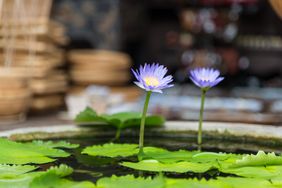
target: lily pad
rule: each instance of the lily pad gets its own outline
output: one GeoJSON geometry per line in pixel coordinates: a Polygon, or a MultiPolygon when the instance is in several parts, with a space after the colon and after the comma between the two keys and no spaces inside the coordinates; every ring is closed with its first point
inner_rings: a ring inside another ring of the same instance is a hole
{"type": "MultiPolygon", "coordinates": [[[[139,151],[138,145],[136,144],[121,144],[107,143],[109,144],[99,145],[95,145],[87,147],[84,150],[83,148],[82,154],[87,154],[92,156],[111,157],[111,158],[118,157],[128,157],[137,155],[139,151]]],[[[161,153],[167,151],[167,150],[161,148],[151,147],[144,147],[144,150],[145,154],[150,153],[156,153],[160,152],[161,153]]]]}
{"type": "Polygon", "coordinates": [[[269,179],[275,177],[282,177],[282,166],[264,166],[266,167],[260,166],[247,166],[245,167],[233,168],[221,169],[220,171],[224,172],[225,173],[234,174],[238,176],[252,178],[258,178],[269,179]]]}
{"type": "Polygon", "coordinates": [[[166,149],[158,150],[155,149],[151,151],[147,151],[145,152],[146,158],[144,159],[154,159],[160,161],[158,162],[167,163],[173,163],[183,161],[191,161],[194,155],[200,153],[197,151],[188,151],[184,150],[172,151],[164,150],[166,149]]]}
{"type": "Polygon", "coordinates": [[[39,142],[33,143],[25,143],[15,142],[7,139],[1,138],[0,139],[0,145],[1,151],[0,160],[0,164],[25,164],[32,163],[39,164],[51,162],[56,160],[52,158],[59,157],[68,157],[70,154],[60,149],[56,149],[52,147],[50,143],[44,144],[44,142],[43,142],[39,144],[39,142]]]}
{"type": "Polygon", "coordinates": [[[165,187],[165,183],[164,179],[160,177],[155,178],[147,177],[149,178],[140,177],[136,178],[132,175],[130,175],[118,177],[114,175],[114,176],[107,178],[102,178],[97,181],[97,187],[106,188],[145,188],[143,187],[150,188],[163,188],[165,187]]]}
{"type": "MultiPolygon", "coordinates": [[[[65,179],[64,177],[69,175],[73,172],[72,168],[71,168],[66,165],[63,164],[59,166],[52,167],[46,171],[38,171],[26,173],[18,174],[15,173],[14,176],[0,176],[0,187],[7,188],[61,188],[65,187],[70,188],[95,188],[95,185],[93,183],[85,181],[83,182],[77,182],[65,179]]],[[[18,171],[26,172],[32,168],[28,166],[23,169],[22,169],[18,171]]]]}
{"type": "Polygon", "coordinates": [[[252,155],[246,155],[241,158],[243,159],[236,160],[235,164],[231,166],[233,167],[237,167],[252,166],[257,166],[274,165],[282,165],[282,156],[278,156],[274,154],[276,153],[266,153],[262,151],[257,151],[259,152],[255,155],[251,154],[252,155]]]}
{"type": "Polygon", "coordinates": [[[96,145],[88,147],[85,148],[82,152],[82,154],[87,154],[93,156],[113,157],[125,157],[132,156],[137,154],[137,150],[138,146],[137,144],[118,144],[110,143],[108,144],[100,145],[96,145]]]}
{"type": "Polygon", "coordinates": [[[29,187],[32,188],[64,188],[62,187],[69,188],[94,188],[96,187],[93,183],[88,181],[78,182],[73,181],[66,179],[61,178],[55,174],[51,173],[46,173],[34,178],[32,182],[30,183],[29,187]]]}
{"type": "Polygon", "coordinates": [[[45,141],[39,140],[35,140],[30,143],[26,143],[29,144],[35,145],[48,147],[53,148],[60,148],[73,149],[79,147],[79,144],[74,144],[64,141],[64,140],[56,142],[52,141],[45,141]]]}
{"type": "Polygon", "coordinates": [[[199,173],[203,173],[215,168],[211,163],[197,163],[182,161],[184,162],[168,163],[162,163],[156,160],[144,160],[136,163],[132,162],[122,162],[121,165],[127,167],[132,168],[138,170],[148,171],[159,172],[172,172],[183,173],[190,172],[199,173]]]}
{"type": "MultiPolygon", "coordinates": [[[[141,115],[140,113],[132,112],[123,112],[110,115],[97,115],[97,113],[92,109],[88,107],[84,110],[85,111],[80,112],[76,117],[74,121],[78,124],[85,124],[85,123],[89,124],[93,123],[97,125],[101,124],[106,124],[107,126],[114,127],[117,129],[123,129],[133,127],[140,127],[141,115]]],[[[147,116],[146,119],[146,126],[149,127],[156,127],[161,126],[164,124],[165,120],[163,116],[159,116],[155,115],[153,116],[147,116]]]]}
{"type": "Polygon", "coordinates": [[[10,165],[0,164],[0,177],[9,177],[22,174],[32,171],[38,168],[36,166],[28,165],[10,165]]]}
{"type": "Polygon", "coordinates": [[[241,156],[236,154],[219,153],[211,152],[199,152],[201,153],[196,153],[196,154],[192,156],[192,161],[195,162],[202,162],[200,163],[209,162],[220,161],[224,161],[231,158],[232,159],[237,159],[241,158],[241,156]]]}
{"type": "Polygon", "coordinates": [[[177,179],[167,178],[160,176],[154,178],[148,177],[147,178],[141,177],[135,177],[131,175],[124,176],[118,177],[114,175],[113,177],[102,178],[97,181],[97,187],[106,188],[122,188],[126,187],[135,188],[145,188],[143,187],[150,188],[248,188],[252,187],[261,188],[273,188],[278,187],[275,185],[279,185],[279,179],[275,180],[275,184],[273,184],[268,181],[263,179],[253,178],[248,178],[228,177],[224,177],[216,179],[204,180],[206,179],[185,179],[179,178],[177,179]]]}
{"type": "Polygon", "coordinates": [[[208,181],[204,179],[199,180],[197,179],[175,179],[167,178],[166,181],[166,188],[224,188],[228,186],[224,183],[219,181],[208,181]]]}
{"type": "Polygon", "coordinates": [[[217,181],[221,182],[225,184],[225,187],[229,188],[253,188],[251,187],[260,188],[277,188],[275,185],[271,184],[268,180],[257,178],[248,178],[230,177],[220,177],[216,179],[218,180],[214,180],[212,181],[217,181]]]}

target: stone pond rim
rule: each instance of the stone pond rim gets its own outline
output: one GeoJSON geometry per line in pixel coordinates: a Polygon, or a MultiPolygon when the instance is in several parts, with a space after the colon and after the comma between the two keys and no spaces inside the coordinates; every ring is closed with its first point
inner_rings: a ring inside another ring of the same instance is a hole
{"type": "MultiPolygon", "coordinates": [[[[278,126],[255,124],[216,122],[205,122],[203,129],[205,138],[208,143],[212,140],[217,140],[219,143],[223,141],[232,144],[244,144],[248,143],[266,146],[276,147],[281,149],[275,151],[281,151],[282,141],[282,127],[278,126]]],[[[91,128],[88,126],[79,126],[72,124],[58,124],[57,126],[33,127],[18,128],[0,132],[0,137],[7,137],[13,140],[23,140],[46,139],[59,139],[72,138],[106,137],[110,137],[114,135],[115,131],[111,129],[91,128]]],[[[145,135],[148,137],[152,136],[156,137],[160,136],[164,139],[174,139],[172,138],[184,139],[188,138],[192,139],[196,138],[197,130],[197,121],[167,121],[163,127],[159,128],[152,128],[146,131],[145,135]]],[[[122,136],[138,137],[138,129],[134,130],[131,129],[123,131],[122,136]]]]}

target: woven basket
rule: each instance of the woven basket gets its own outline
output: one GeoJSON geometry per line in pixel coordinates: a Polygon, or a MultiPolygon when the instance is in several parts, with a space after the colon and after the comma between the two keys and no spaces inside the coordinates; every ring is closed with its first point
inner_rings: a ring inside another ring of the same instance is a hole
{"type": "Polygon", "coordinates": [[[31,92],[28,85],[28,79],[26,69],[0,68],[0,119],[1,123],[6,123],[24,120],[27,112],[30,106],[31,92]]]}

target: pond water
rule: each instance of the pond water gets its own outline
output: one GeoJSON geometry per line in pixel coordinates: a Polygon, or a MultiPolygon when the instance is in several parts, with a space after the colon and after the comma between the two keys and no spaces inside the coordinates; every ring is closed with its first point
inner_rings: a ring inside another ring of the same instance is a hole
{"type": "MultiPolygon", "coordinates": [[[[119,165],[120,159],[114,158],[116,159],[101,157],[94,157],[87,155],[82,155],[81,150],[87,146],[103,144],[111,141],[112,137],[108,136],[102,136],[93,138],[86,137],[84,138],[73,138],[59,139],[64,140],[74,143],[80,144],[79,148],[69,151],[72,155],[67,158],[59,158],[56,162],[42,165],[40,169],[47,169],[51,166],[62,164],[66,164],[70,166],[74,169],[74,173],[71,176],[72,179],[77,181],[88,180],[95,182],[102,177],[109,177],[114,174],[118,176],[130,174],[146,176],[155,175],[158,173],[148,172],[142,172],[123,167],[119,165]]],[[[204,138],[203,151],[223,152],[244,153],[257,153],[258,150],[281,152],[281,146],[268,141],[259,143],[248,141],[242,138],[241,140],[234,142],[216,138],[204,138]]],[[[165,148],[173,151],[181,149],[192,150],[196,150],[196,137],[194,136],[184,138],[175,136],[166,137],[162,135],[163,136],[156,136],[146,137],[145,142],[145,146],[153,146],[165,148]]],[[[194,177],[199,178],[203,177],[203,174],[187,173],[182,174],[172,173],[165,173],[166,177],[184,178],[194,177]]],[[[124,136],[116,143],[138,143],[138,137],[134,136],[124,136]]],[[[207,179],[219,176],[224,176],[226,175],[218,172],[214,173],[205,173],[204,177],[207,179]]],[[[126,158],[131,161],[137,161],[136,157],[126,158]]]]}

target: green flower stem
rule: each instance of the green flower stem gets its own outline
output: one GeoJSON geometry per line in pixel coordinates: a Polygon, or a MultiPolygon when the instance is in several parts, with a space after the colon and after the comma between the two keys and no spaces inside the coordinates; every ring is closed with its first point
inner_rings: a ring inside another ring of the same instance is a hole
{"type": "Polygon", "coordinates": [[[199,120],[198,133],[198,137],[197,141],[198,145],[198,151],[201,151],[202,141],[202,129],[203,113],[204,109],[205,95],[207,90],[204,88],[202,88],[201,91],[202,91],[201,98],[201,104],[200,111],[199,120]]]}
{"type": "Polygon", "coordinates": [[[120,138],[121,129],[119,127],[116,132],[114,140],[119,140],[120,138]]]}
{"type": "Polygon", "coordinates": [[[142,117],[140,126],[139,143],[139,152],[138,156],[142,157],[142,156],[144,153],[143,149],[144,143],[144,138],[145,122],[146,116],[149,102],[152,91],[148,91],[146,97],[143,109],[142,117]]]}

